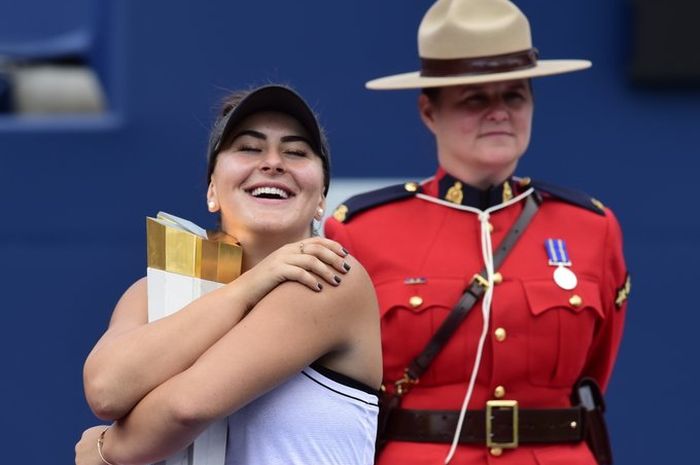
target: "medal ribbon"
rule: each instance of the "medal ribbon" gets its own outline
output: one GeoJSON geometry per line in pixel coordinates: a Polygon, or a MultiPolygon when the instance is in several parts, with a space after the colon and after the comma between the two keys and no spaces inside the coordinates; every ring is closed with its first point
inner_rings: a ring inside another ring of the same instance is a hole
{"type": "Polygon", "coordinates": [[[554,266],[571,266],[571,262],[567,250],[565,241],[561,239],[550,239],[545,240],[545,246],[549,259],[549,265],[554,266]]]}

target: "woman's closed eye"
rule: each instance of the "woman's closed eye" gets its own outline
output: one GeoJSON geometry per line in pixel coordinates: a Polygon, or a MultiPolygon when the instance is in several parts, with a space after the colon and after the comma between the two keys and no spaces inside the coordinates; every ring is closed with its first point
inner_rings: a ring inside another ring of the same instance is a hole
{"type": "Polygon", "coordinates": [[[311,149],[308,144],[301,140],[294,140],[292,141],[282,141],[280,148],[280,152],[295,158],[304,158],[308,156],[313,153],[311,149]]]}
{"type": "Polygon", "coordinates": [[[262,149],[256,146],[251,145],[247,144],[240,144],[236,149],[236,151],[243,152],[258,153],[262,151],[262,149]]]}
{"type": "Polygon", "coordinates": [[[309,150],[301,148],[286,148],[285,150],[284,148],[284,153],[290,155],[294,157],[307,157],[309,153],[309,150]]]}

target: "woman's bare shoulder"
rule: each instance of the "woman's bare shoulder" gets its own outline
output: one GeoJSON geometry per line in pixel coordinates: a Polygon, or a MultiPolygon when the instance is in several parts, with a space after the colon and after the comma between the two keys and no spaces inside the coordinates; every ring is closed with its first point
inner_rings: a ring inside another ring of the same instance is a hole
{"type": "Polygon", "coordinates": [[[376,297],[370,277],[362,265],[353,256],[347,256],[346,261],[350,268],[346,274],[337,273],[341,281],[336,287],[325,283],[321,291],[316,292],[297,282],[288,281],[279,285],[255,306],[254,310],[264,311],[269,306],[273,312],[278,312],[280,307],[284,307],[285,313],[290,314],[297,313],[299,317],[305,316],[318,321],[333,321],[335,326],[359,318],[378,318],[378,306],[376,297]]]}
{"type": "Polygon", "coordinates": [[[338,298],[344,298],[350,295],[362,296],[376,300],[374,288],[370,277],[366,270],[359,261],[349,254],[345,259],[346,263],[350,266],[350,270],[342,278],[341,286],[337,286],[338,294],[338,298]]]}

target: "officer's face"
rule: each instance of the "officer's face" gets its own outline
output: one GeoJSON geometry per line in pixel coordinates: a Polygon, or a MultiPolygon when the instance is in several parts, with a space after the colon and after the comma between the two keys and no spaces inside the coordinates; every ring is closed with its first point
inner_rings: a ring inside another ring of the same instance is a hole
{"type": "Polygon", "coordinates": [[[466,170],[471,173],[479,173],[487,183],[500,182],[513,172],[518,160],[529,144],[533,109],[533,99],[528,80],[519,80],[475,85],[455,86],[441,88],[431,99],[424,95],[420,96],[419,105],[423,121],[436,137],[440,164],[450,173],[457,175],[466,170]]]}
{"type": "Polygon", "coordinates": [[[248,117],[232,130],[233,138],[229,146],[218,154],[208,193],[208,200],[213,200],[220,209],[222,224],[224,231],[240,240],[244,244],[249,241],[271,238],[293,241],[309,236],[312,219],[317,215],[318,208],[324,206],[324,177],[321,159],[311,149],[307,133],[296,120],[285,114],[273,112],[260,112],[248,117]]]}

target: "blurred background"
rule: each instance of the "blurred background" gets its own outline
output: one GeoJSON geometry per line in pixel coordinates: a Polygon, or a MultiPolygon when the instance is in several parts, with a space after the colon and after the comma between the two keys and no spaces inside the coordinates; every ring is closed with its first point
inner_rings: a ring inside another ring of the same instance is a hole
{"type": "MultiPolygon", "coordinates": [[[[231,89],[272,82],[292,84],[314,105],[327,129],[332,146],[334,183],[330,207],[355,190],[427,177],[435,170],[434,147],[416,112],[416,91],[369,92],[362,85],[370,78],[418,69],[415,31],[431,0],[286,1],[82,0],[0,0],[0,252],[2,381],[0,427],[6,463],[73,463],[73,446],[83,429],[97,422],[84,402],[81,374],[83,360],[107,324],[112,309],[123,290],[145,272],[145,217],[163,210],[211,227],[215,224],[205,207],[205,150],[208,131],[218,99],[231,89]]],[[[543,58],[590,58],[595,65],[589,71],[535,80],[536,106],[532,143],[516,173],[588,191],[616,211],[625,232],[625,251],[633,281],[626,332],[608,395],[608,418],[617,465],[688,462],[697,431],[698,404],[687,397],[699,383],[697,330],[699,320],[694,267],[700,262],[700,221],[696,202],[700,123],[700,35],[694,22],[700,15],[700,3],[689,0],[569,0],[562,2],[515,1],[531,20],[535,45],[543,58]]]]}

